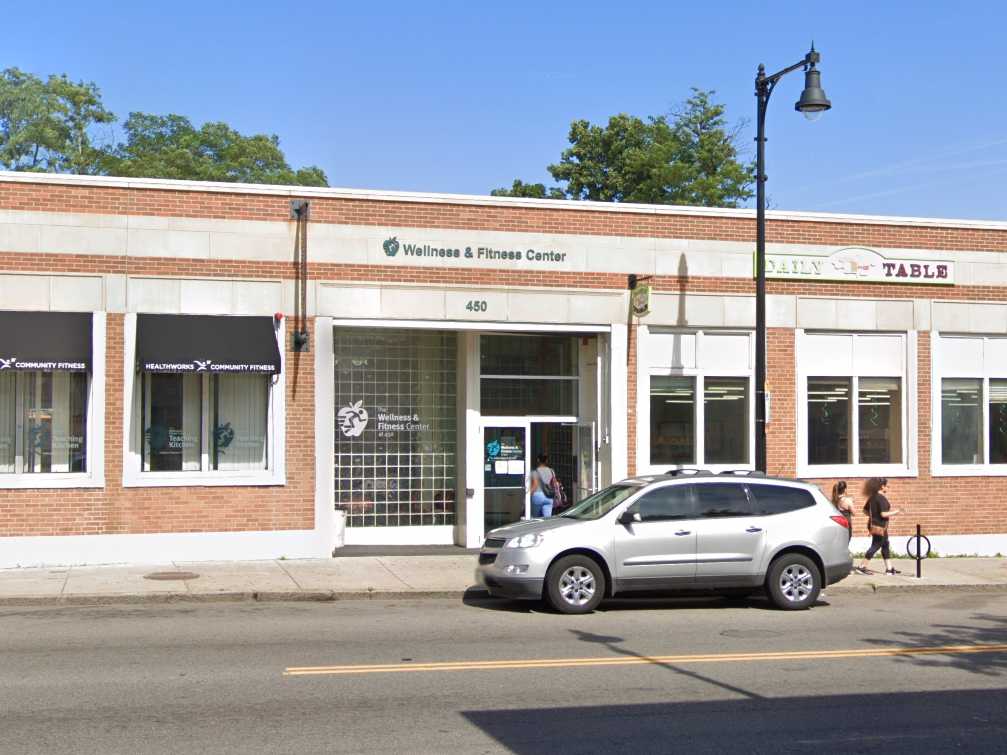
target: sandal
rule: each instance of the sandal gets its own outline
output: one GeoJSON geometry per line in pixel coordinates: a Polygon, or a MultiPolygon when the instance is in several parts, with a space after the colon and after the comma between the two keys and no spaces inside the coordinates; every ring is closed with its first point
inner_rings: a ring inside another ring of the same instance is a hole
{"type": "Polygon", "coordinates": [[[897,575],[902,573],[901,571],[894,568],[890,568],[892,569],[886,570],[886,574],[893,575],[897,575]]]}
{"type": "Polygon", "coordinates": [[[865,568],[861,566],[854,567],[854,571],[864,575],[869,575],[874,574],[874,572],[865,568]]]}

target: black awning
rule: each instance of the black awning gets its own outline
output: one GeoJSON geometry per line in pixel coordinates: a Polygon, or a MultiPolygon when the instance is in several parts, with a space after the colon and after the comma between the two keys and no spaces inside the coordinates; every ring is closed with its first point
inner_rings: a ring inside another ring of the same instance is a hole
{"type": "Polygon", "coordinates": [[[154,372],[196,372],[277,374],[282,370],[272,316],[227,316],[138,314],[137,319],[136,353],[138,370],[154,372]]]}
{"type": "Polygon", "coordinates": [[[10,311],[0,311],[0,370],[90,370],[92,361],[92,313],[10,311]]]}

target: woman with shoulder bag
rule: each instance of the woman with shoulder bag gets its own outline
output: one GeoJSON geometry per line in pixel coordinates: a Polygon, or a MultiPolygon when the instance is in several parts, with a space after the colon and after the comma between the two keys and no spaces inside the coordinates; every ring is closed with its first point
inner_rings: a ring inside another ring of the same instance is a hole
{"type": "Polygon", "coordinates": [[[868,530],[872,538],[871,546],[867,549],[863,562],[855,569],[862,574],[873,574],[866,566],[880,548],[885,568],[885,574],[892,575],[901,573],[890,565],[890,548],[888,536],[888,527],[891,517],[901,514],[901,510],[893,510],[886,496],[888,482],[886,478],[870,478],[864,484],[864,494],[868,497],[863,509],[868,518],[868,530]]]}
{"type": "Polygon", "coordinates": [[[548,457],[545,453],[536,457],[536,467],[530,476],[531,488],[531,509],[533,518],[550,517],[553,512],[554,497],[552,483],[555,473],[548,465],[548,457]]]}

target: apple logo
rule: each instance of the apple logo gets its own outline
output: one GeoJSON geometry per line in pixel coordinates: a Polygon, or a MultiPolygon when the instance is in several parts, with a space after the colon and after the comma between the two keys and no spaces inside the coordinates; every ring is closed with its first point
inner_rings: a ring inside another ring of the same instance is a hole
{"type": "Polygon", "coordinates": [[[337,417],[339,422],[339,426],[344,436],[352,438],[360,436],[364,431],[367,425],[369,417],[367,410],[362,407],[362,400],[339,409],[337,417]]]}

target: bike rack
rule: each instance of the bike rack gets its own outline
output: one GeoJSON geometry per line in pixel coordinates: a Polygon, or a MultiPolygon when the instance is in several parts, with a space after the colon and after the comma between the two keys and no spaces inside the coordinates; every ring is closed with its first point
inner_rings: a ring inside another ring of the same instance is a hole
{"type": "Polygon", "coordinates": [[[922,578],[922,560],[928,557],[931,552],[931,544],[929,538],[921,534],[921,524],[916,524],[916,536],[908,538],[907,545],[907,555],[916,560],[916,578],[922,578]],[[921,552],[924,541],[926,546],[926,553],[921,552]],[[913,550],[913,544],[915,540],[915,556],[913,550]]]}

